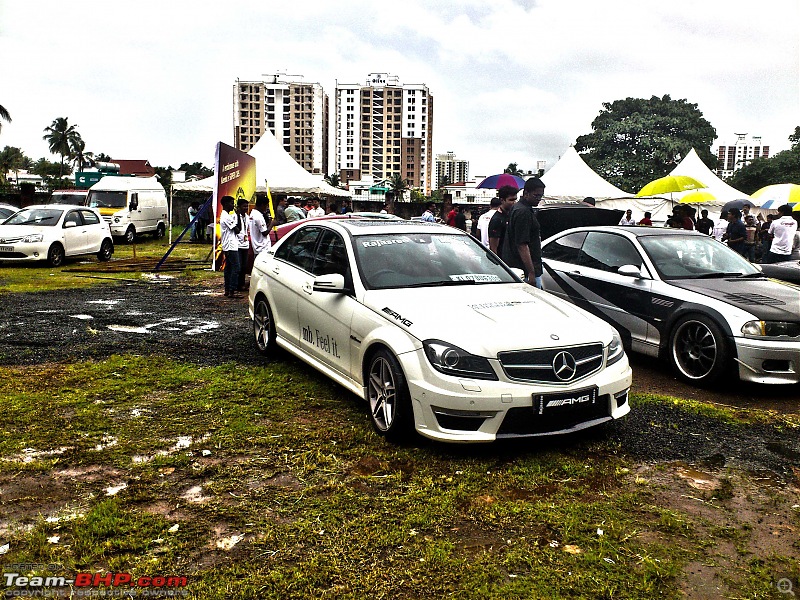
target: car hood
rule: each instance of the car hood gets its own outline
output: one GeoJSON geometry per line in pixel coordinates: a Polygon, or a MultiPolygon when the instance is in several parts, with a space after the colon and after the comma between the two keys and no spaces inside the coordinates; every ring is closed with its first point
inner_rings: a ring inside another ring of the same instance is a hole
{"type": "Polygon", "coordinates": [[[3,239],[18,238],[33,234],[46,234],[55,230],[55,227],[45,226],[23,225],[0,225],[0,240],[3,239]]]}
{"type": "Polygon", "coordinates": [[[766,279],[721,278],[713,279],[674,280],[669,282],[674,286],[711,297],[730,304],[763,320],[798,321],[797,309],[800,304],[800,289],[792,285],[766,279]]]}
{"type": "Polygon", "coordinates": [[[563,347],[594,342],[609,343],[613,335],[610,326],[579,308],[560,300],[547,292],[537,290],[526,284],[485,284],[430,288],[374,290],[365,293],[364,304],[398,327],[404,328],[420,340],[437,339],[452,343],[473,354],[484,356],[494,356],[501,351],[554,347],[563,347]]]}

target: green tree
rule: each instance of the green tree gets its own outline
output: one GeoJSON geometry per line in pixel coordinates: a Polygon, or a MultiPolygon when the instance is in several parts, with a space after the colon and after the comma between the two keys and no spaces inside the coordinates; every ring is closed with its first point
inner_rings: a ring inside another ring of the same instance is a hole
{"type": "Polygon", "coordinates": [[[54,120],[52,124],[44,129],[45,134],[42,138],[48,142],[50,152],[61,155],[61,168],[58,176],[63,176],[65,158],[70,154],[77,141],[81,139],[80,135],[77,131],[77,125],[68,125],[68,119],[59,117],[54,120]]]}
{"type": "Polygon", "coordinates": [[[52,162],[43,157],[38,160],[33,166],[31,170],[32,173],[45,177],[55,177],[60,176],[63,166],[58,163],[52,162]]]}
{"type": "Polygon", "coordinates": [[[410,189],[409,181],[403,178],[399,173],[393,173],[387,181],[390,191],[393,193],[396,200],[402,200],[406,191],[410,189]]]}
{"type": "Polygon", "coordinates": [[[696,104],[691,104],[686,99],[674,100],[666,95],[660,98],[655,95],[649,99],[629,98],[603,104],[603,109],[592,123],[593,132],[577,138],[575,146],[589,166],[610,182],[623,189],[635,192],[650,181],[666,175],[694,148],[705,164],[712,168],[716,167],[716,157],[709,151],[716,136],[715,128],[703,117],[696,104]]]}
{"type": "Polygon", "coordinates": [[[521,177],[524,175],[523,171],[518,167],[518,163],[512,162],[505,168],[503,172],[509,174],[521,177]]]}
{"type": "Polygon", "coordinates": [[[171,186],[172,182],[172,174],[173,168],[170,166],[165,167],[161,167],[155,166],[154,170],[159,182],[167,189],[171,186]]]}
{"type": "Polygon", "coordinates": [[[428,201],[428,197],[418,188],[412,188],[410,194],[411,202],[424,202],[428,201]]]}
{"type": "Polygon", "coordinates": [[[21,149],[17,147],[5,146],[0,153],[0,183],[7,183],[6,174],[10,172],[16,172],[24,168],[30,163],[30,159],[25,156],[21,149]]]}
{"type": "Polygon", "coordinates": [[[213,169],[206,167],[200,162],[196,162],[191,164],[187,163],[181,164],[178,170],[186,172],[186,178],[193,177],[204,178],[212,176],[214,174],[213,169]]]}
{"type": "Polygon", "coordinates": [[[108,155],[104,153],[100,153],[93,156],[94,160],[100,162],[111,162],[111,157],[108,155]]]}
{"type": "Polygon", "coordinates": [[[331,173],[333,174],[326,175],[324,179],[327,183],[333,187],[338,188],[340,187],[340,175],[337,173],[331,173]]]}
{"type": "Polygon", "coordinates": [[[757,158],[736,171],[726,182],[745,193],[750,194],[764,186],[773,184],[788,183],[800,184],[800,127],[796,127],[793,134],[788,137],[791,144],[791,149],[780,152],[769,158],[757,158]]]}
{"type": "Polygon", "coordinates": [[[11,122],[11,118],[9,113],[1,104],[0,106],[0,131],[2,128],[2,121],[4,120],[7,122],[11,122]]]}

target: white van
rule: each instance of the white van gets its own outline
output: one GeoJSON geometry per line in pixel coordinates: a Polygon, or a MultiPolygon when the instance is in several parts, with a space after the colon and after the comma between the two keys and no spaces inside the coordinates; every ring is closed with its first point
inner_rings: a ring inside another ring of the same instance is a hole
{"type": "Polygon", "coordinates": [[[113,236],[124,239],[126,243],[132,243],[138,234],[151,233],[157,238],[164,237],[168,214],[168,208],[165,190],[155,177],[104,176],[90,188],[87,203],[89,207],[97,208],[104,219],[108,222],[113,236]]]}

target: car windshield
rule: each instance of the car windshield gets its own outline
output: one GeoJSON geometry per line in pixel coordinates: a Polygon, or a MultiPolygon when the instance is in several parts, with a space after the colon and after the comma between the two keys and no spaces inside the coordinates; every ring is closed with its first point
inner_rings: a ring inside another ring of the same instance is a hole
{"type": "Polygon", "coordinates": [[[467,235],[440,233],[414,233],[416,234],[374,235],[357,236],[354,241],[357,260],[365,284],[368,288],[377,289],[494,283],[510,283],[518,280],[502,264],[496,256],[467,235]]]}
{"type": "Polygon", "coordinates": [[[63,211],[56,209],[45,209],[38,208],[34,209],[24,209],[18,212],[3,223],[5,225],[25,225],[48,226],[54,226],[58,223],[63,211]]]}
{"type": "Polygon", "coordinates": [[[126,206],[127,194],[123,191],[105,191],[91,190],[89,193],[88,206],[95,208],[123,208],[126,206]]]}
{"type": "Polygon", "coordinates": [[[639,241],[649,256],[661,278],[665,280],[757,275],[761,272],[740,255],[723,244],[708,236],[696,235],[656,235],[652,236],[640,236],[639,241]]]}
{"type": "Polygon", "coordinates": [[[83,205],[86,198],[86,194],[67,193],[55,192],[51,196],[49,204],[56,204],[83,205]]]}

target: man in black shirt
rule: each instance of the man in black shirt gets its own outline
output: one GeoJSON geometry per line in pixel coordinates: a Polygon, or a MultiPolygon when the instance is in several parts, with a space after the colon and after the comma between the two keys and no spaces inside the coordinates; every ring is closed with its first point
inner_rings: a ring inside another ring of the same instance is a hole
{"type": "Polygon", "coordinates": [[[501,203],[491,220],[487,229],[490,249],[496,254],[502,258],[501,254],[506,230],[508,222],[509,215],[517,199],[518,189],[512,186],[509,185],[501,187],[498,191],[498,195],[501,203]]]}
{"type": "Polygon", "coordinates": [[[534,177],[526,181],[520,201],[515,204],[510,213],[503,248],[502,258],[511,267],[518,268],[524,271],[525,281],[531,285],[541,288],[541,276],[543,272],[541,254],[540,226],[536,214],[536,208],[544,195],[545,184],[538,178],[534,177]]]}
{"type": "Polygon", "coordinates": [[[465,211],[463,206],[459,206],[457,210],[455,217],[455,226],[456,228],[466,232],[466,216],[465,211]]]}
{"type": "Polygon", "coordinates": [[[708,210],[703,209],[701,212],[701,219],[698,220],[696,224],[696,230],[706,235],[710,235],[712,230],[714,226],[714,222],[708,218],[708,210]]]}

